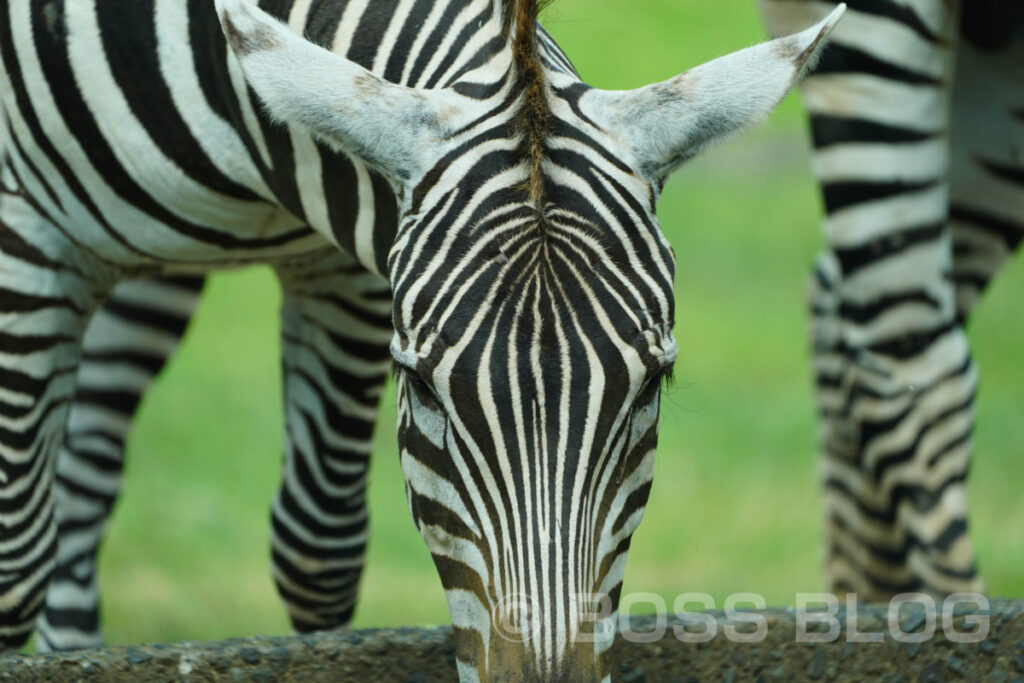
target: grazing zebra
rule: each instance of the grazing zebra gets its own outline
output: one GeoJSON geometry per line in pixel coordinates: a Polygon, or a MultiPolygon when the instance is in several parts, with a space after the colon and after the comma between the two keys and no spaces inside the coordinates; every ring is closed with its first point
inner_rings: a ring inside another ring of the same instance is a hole
{"type": "MultiPolygon", "coordinates": [[[[77,475],[56,469],[88,320],[123,278],[185,274],[255,262],[272,264],[283,286],[283,365],[287,440],[282,485],[273,507],[273,562],[276,582],[299,631],[343,625],[351,616],[366,538],[365,474],[379,393],[392,362],[398,367],[399,446],[411,513],[434,558],[449,603],[461,679],[587,680],[608,677],[607,651],[630,538],[642,515],[652,477],[660,383],[673,365],[673,255],[655,219],[655,204],[667,174],[707,145],[766,116],[814,58],[842,8],[810,30],[716,60],[663,83],[631,91],[602,91],[585,86],[537,21],[537,0],[266,1],[267,13],[240,0],[0,1],[0,530],[0,637],[7,648],[20,646],[32,628],[56,561],[54,478],[68,491],[77,475]]],[[[41,623],[48,646],[69,647],[94,610],[90,548],[96,525],[95,493],[78,489],[93,505],[61,511],[59,593],[41,623]]],[[[82,472],[116,468],[117,434],[87,424],[68,446],[82,472]]],[[[129,391],[155,368],[116,343],[129,391]]],[[[132,292],[116,292],[104,314],[116,317],[132,292]]]]}
{"type": "MultiPolygon", "coordinates": [[[[814,168],[824,194],[826,248],[815,264],[811,296],[814,358],[820,416],[827,512],[827,575],[834,591],[883,601],[902,591],[924,591],[940,595],[982,589],[967,528],[966,478],[970,459],[977,375],[963,329],[979,297],[1024,235],[1024,5],[996,0],[957,3],[944,0],[851,0],[849,17],[838,28],[817,72],[802,85],[814,140],[814,168]]],[[[825,1],[761,0],[770,29],[781,32],[832,11],[835,3],[825,1]]]]}

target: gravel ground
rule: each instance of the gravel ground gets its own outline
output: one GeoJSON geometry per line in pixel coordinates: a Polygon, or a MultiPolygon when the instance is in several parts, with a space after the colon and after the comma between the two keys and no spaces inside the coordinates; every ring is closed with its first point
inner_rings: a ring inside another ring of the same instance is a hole
{"type": "MultiPolygon", "coordinates": [[[[679,642],[675,632],[700,633],[704,627],[695,620],[636,616],[627,625],[635,633],[649,633],[645,643],[631,642],[620,636],[611,651],[613,680],[624,683],[651,682],[731,681],[919,681],[926,683],[961,680],[1000,683],[1024,683],[1024,601],[997,600],[987,612],[966,611],[954,613],[953,624],[957,631],[968,632],[970,620],[982,616],[988,618],[990,633],[978,643],[953,643],[944,636],[940,618],[936,636],[919,643],[898,642],[889,631],[885,607],[865,607],[857,610],[856,635],[846,628],[846,613],[841,609],[837,616],[841,629],[833,642],[798,642],[797,632],[825,637],[828,625],[817,621],[800,629],[794,610],[768,610],[749,613],[763,616],[768,632],[759,642],[737,643],[726,637],[723,628],[734,624],[739,632],[750,631],[754,625],[729,620],[720,612],[709,612],[716,620],[719,636],[703,644],[679,642]],[[866,633],[882,633],[881,643],[850,642],[866,633]]],[[[404,628],[311,634],[297,637],[251,638],[212,642],[113,648],[58,655],[17,655],[0,658],[0,681],[24,682],[41,681],[244,681],[419,682],[456,680],[455,660],[448,627],[424,629],[404,628]]],[[[928,627],[923,610],[909,604],[900,611],[900,632],[921,634],[928,627]]]]}

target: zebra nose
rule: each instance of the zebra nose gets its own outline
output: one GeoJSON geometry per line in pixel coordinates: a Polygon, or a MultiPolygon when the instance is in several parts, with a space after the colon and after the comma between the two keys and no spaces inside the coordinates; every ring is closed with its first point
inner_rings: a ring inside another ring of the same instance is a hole
{"type": "Polygon", "coordinates": [[[500,634],[491,634],[486,675],[480,678],[489,682],[548,683],[554,681],[569,683],[591,683],[602,679],[607,672],[602,671],[601,661],[597,656],[592,644],[574,643],[556,655],[539,655],[530,642],[504,637],[500,634]]]}

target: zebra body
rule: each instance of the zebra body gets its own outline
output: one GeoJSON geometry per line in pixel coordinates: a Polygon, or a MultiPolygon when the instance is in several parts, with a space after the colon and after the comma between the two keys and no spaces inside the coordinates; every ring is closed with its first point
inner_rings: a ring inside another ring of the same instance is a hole
{"type": "MultiPolygon", "coordinates": [[[[945,594],[982,589],[967,528],[966,476],[970,459],[977,375],[964,330],[979,297],[1024,234],[1024,12],[1017,3],[921,1],[855,2],[816,71],[802,86],[815,144],[814,169],[825,195],[825,249],[816,262],[811,290],[812,330],[827,508],[828,576],[833,590],[877,601],[908,590],[945,594]]],[[[828,13],[835,5],[828,1],[760,0],[768,25],[777,33],[828,13]]]]}
{"type": "MultiPolygon", "coordinates": [[[[286,438],[282,485],[273,507],[274,578],[298,630],[344,625],[351,617],[366,538],[365,475],[377,403],[390,363],[399,366],[399,443],[411,513],[436,562],[455,628],[460,678],[603,679],[629,539],[640,520],[652,477],[660,382],[674,362],[672,254],[653,216],[658,193],[671,170],[719,137],[766,116],[811,61],[842,10],[801,34],[733,54],[658,85],[619,93],[588,88],[536,21],[537,3],[527,0],[265,2],[269,14],[240,0],[121,2],[0,2],[0,182],[0,589],[0,638],[15,647],[28,635],[53,570],[57,540],[52,487],[87,325],[94,311],[124,277],[199,272],[251,262],[271,263],[281,280],[286,438]]],[[[77,634],[94,632],[95,596],[90,560],[106,499],[83,487],[62,498],[59,583],[40,627],[46,645],[73,648],[77,634]]],[[[58,490],[67,492],[89,467],[117,469],[122,426],[72,430],[58,490]]],[[[133,293],[116,291],[107,312],[133,293]]],[[[115,341],[113,354],[138,361],[115,341]]]]}

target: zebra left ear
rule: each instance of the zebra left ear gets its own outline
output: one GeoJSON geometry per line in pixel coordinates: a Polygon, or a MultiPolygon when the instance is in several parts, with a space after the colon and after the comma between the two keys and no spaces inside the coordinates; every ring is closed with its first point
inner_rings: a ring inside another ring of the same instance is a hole
{"type": "Polygon", "coordinates": [[[635,168],[649,178],[663,180],[681,164],[712,144],[761,121],[775,108],[805,71],[811,68],[825,43],[825,39],[845,11],[846,5],[841,3],[823,22],[803,32],[746,49],[712,61],[667,81],[630,91],[590,91],[580,103],[591,119],[607,131],[624,137],[635,153],[635,168]]]}
{"type": "Polygon", "coordinates": [[[352,154],[396,181],[407,181],[428,165],[446,129],[443,121],[451,122],[462,100],[450,91],[413,89],[385,81],[353,62],[313,44],[246,0],[216,0],[218,15],[228,44],[240,63],[246,80],[262,101],[271,117],[286,124],[303,126],[319,138],[352,154]]]}

